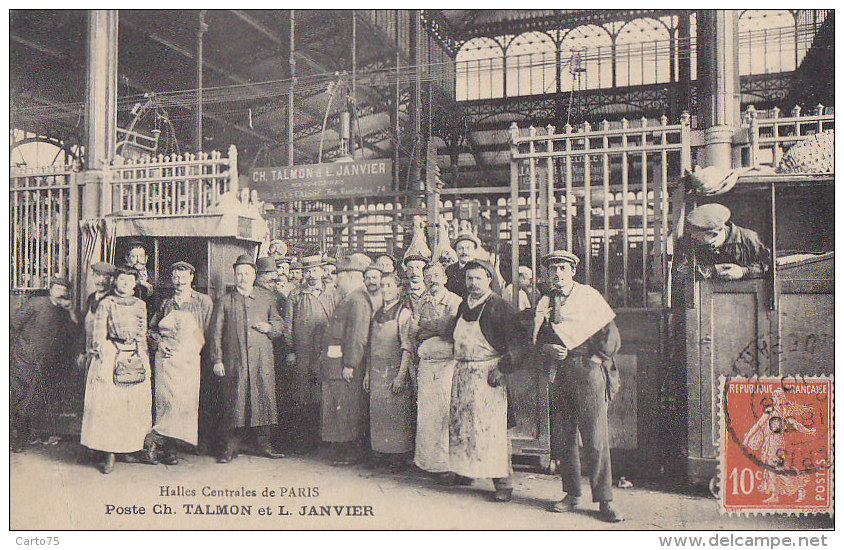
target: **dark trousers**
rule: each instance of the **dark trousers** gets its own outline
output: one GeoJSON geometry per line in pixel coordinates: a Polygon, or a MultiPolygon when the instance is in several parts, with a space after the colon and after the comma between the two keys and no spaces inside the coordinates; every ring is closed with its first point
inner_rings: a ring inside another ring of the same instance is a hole
{"type": "Polygon", "coordinates": [[[589,474],[593,502],[612,501],[612,478],[609,439],[607,386],[603,371],[599,364],[590,364],[584,357],[569,357],[558,368],[552,395],[552,421],[557,432],[560,462],[559,466],[562,477],[563,490],[572,497],[581,497],[581,464],[577,438],[580,431],[589,474]]]}
{"type": "Polygon", "coordinates": [[[275,425],[266,425],[268,426],[228,428],[223,430],[222,441],[225,452],[230,453],[240,452],[242,445],[251,438],[256,450],[261,450],[270,446],[271,438],[275,425]]]}
{"type": "Polygon", "coordinates": [[[320,416],[321,412],[319,403],[312,404],[295,404],[293,408],[294,413],[289,424],[292,442],[295,447],[301,450],[308,450],[318,445],[320,441],[320,416]]]}

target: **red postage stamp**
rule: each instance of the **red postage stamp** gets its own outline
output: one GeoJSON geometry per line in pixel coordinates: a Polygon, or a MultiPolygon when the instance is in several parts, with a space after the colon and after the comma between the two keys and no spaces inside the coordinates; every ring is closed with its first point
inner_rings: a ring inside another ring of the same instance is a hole
{"type": "Polygon", "coordinates": [[[801,378],[787,377],[721,378],[720,482],[720,508],[723,513],[832,513],[834,497],[833,416],[834,404],[832,379],[824,377],[801,378]]]}

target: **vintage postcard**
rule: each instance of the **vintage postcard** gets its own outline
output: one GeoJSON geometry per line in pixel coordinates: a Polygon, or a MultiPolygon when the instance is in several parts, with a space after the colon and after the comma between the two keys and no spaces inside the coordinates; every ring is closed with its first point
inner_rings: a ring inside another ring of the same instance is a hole
{"type": "Polygon", "coordinates": [[[97,9],[12,9],[9,13],[9,528],[23,532],[283,530],[583,530],[617,543],[617,531],[644,531],[662,546],[684,546],[686,539],[654,539],[661,531],[740,531],[799,531],[809,547],[834,528],[835,166],[835,9],[709,9],[682,7],[391,9],[204,9],[120,5],[97,9]]]}

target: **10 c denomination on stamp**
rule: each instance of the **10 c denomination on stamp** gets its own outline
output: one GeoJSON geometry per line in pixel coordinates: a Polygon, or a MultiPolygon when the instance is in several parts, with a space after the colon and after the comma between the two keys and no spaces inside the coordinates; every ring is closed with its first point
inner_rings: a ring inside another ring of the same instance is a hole
{"type": "Polygon", "coordinates": [[[834,500],[833,413],[833,379],[825,377],[800,378],[780,377],[722,378],[720,382],[720,510],[725,513],[832,513],[834,500]]]}

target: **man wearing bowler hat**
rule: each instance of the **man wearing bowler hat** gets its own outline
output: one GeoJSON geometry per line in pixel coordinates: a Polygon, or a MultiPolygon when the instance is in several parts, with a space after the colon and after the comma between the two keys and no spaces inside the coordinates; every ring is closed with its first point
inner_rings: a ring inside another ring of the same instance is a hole
{"type": "Polygon", "coordinates": [[[575,510],[581,502],[581,467],[577,436],[580,431],[586,456],[591,463],[588,467],[593,501],[599,503],[600,517],[607,522],[618,522],[623,520],[612,506],[612,480],[608,420],[608,405],[618,388],[619,380],[614,358],[622,343],[614,320],[615,314],[599,292],[589,286],[573,281],[580,258],[572,253],[558,250],[544,256],[541,262],[546,266],[550,293],[539,300],[534,319],[533,340],[549,363],[553,379],[551,402],[552,451],[559,459],[565,498],[553,505],[552,511],[561,513],[575,510]]]}
{"type": "Polygon", "coordinates": [[[687,214],[686,221],[688,228],[688,236],[680,239],[678,245],[676,268],[680,274],[691,275],[694,264],[697,278],[727,280],[735,280],[760,277],[770,269],[772,260],[770,249],[764,245],[756,232],[739,226],[730,221],[731,211],[725,206],[715,203],[700,205],[687,214]]]}
{"type": "Polygon", "coordinates": [[[257,444],[257,455],[278,459],[284,456],[273,448],[269,439],[272,427],[277,423],[276,392],[272,340],[283,333],[283,323],[272,296],[262,289],[254,287],[256,266],[250,255],[240,255],[234,265],[236,288],[222,296],[215,305],[209,333],[212,340],[211,353],[214,373],[221,378],[223,409],[222,427],[223,449],[217,461],[221,463],[230,463],[238,451],[241,439],[247,435],[253,435],[257,444]]]}
{"type": "MultiPolygon", "coordinates": [[[[290,407],[285,392],[287,381],[285,375],[285,364],[287,348],[283,334],[272,339],[273,351],[273,361],[275,369],[276,399],[276,404],[279,420],[274,438],[276,444],[280,445],[289,427],[281,420],[290,407]]],[[[270,296],[278,312],[282,317],[286,306],[287,299],[278,289],[277,283],[278,279],[277,262],[275,258],[268,256],[257,258],[256,265],[256,276],[255,287],[264,291],[270,296]]]]}
{"type": "Polygon", "coordinates": [[[166,299],[149,323],[149,338],[155,346],[154,365],[154,422],[147,447],[148,452],[165,464],[172,465],[179,463],[175,442],[180,441],[193,446],[198,445],[198,420],[201,365],[200,354],[205,342],[205,333],[210,323],[213,305],[210,297],[194,290],[192,286],[196,270],[192,264],[180,260],[170,266],[170,275],[174,290],[173,296],[166,299]]]}

